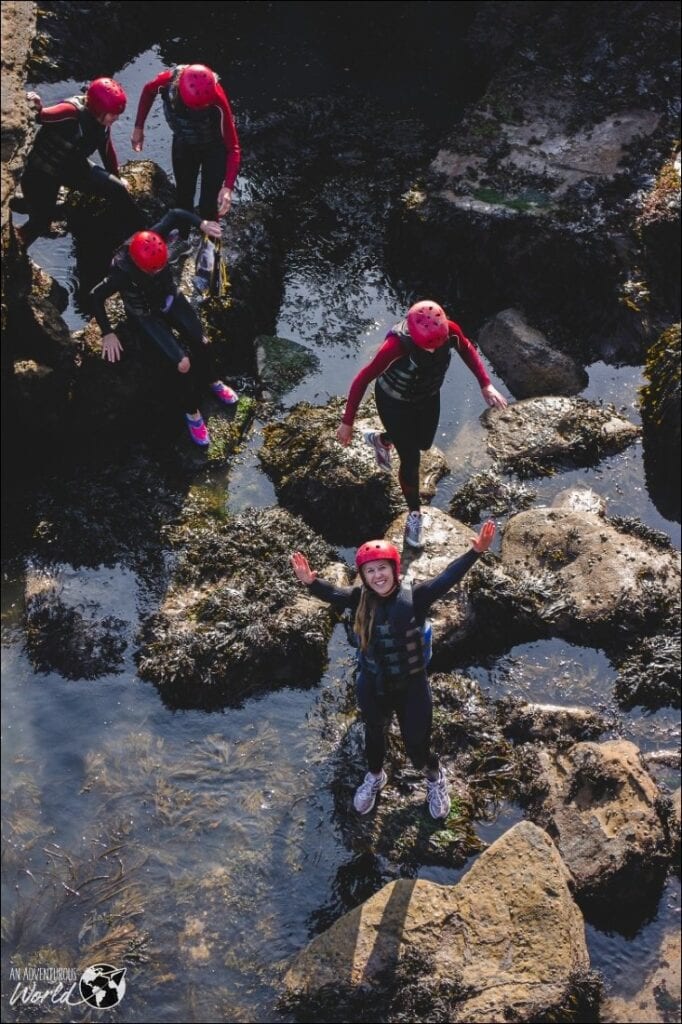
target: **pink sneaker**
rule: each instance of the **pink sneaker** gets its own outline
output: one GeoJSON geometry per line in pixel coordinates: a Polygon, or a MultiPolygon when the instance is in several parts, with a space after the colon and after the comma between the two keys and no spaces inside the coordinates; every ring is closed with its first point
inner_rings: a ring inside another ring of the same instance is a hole
{"type": "Polygon", "coordinates": [[[212,393],[217,397],[220,402],[227,405],[231,405],[238,402],[238,396],[235,391],[221,381],[210,384],[212,393]]]}
{"type": "Polygon", "coordinates": [[[210,437],[202,416],[197,420],[193,419],[187,414],[185,414],[186,421],[191,439],[197,446],[206,447],[210,444],[210,437]]]}

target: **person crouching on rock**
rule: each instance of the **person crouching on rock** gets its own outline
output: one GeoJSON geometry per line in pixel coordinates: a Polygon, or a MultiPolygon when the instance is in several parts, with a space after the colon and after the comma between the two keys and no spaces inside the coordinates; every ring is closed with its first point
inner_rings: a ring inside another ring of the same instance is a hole
{"type": "Polygon", "coordinates": [[[182,404],[190,436],[193,442],[202,447],[210,445],[210,438],[199,408],[201,388],[207,386],[220,402],[230,405],[239,401],[236,393],[215,376],[209,349],[209,341],[205,336],[199,319],[188,301],[175,285],[168,262],[167,239],[182,225],[199,227],[206,235],[220,237],[220,225],[183,210],[172,210],[150,229],[136,233],[114,254],[109,275],[90,292],[93,313],[102,333],[102,357],[111,362],[119,362],[123,349],[106,313],[105,300],[116,293],[120,294],[127,314],[143,334],[149,338],[175,366],[180,374],[182,404]],[[173,335],[176,330],[181,341],[173,335]]]}
{"type": "Polygon", "coordinates": [[[430,746],[432,726],[432,695],[427,675],[424,630],[427,614],[432,605],[458,583],[492,542],[496,529],[494,521],[488,520],[472,542],[472,549],[449,564],[438,576],[423,582],[412,584],[400,580],[400,554],[394,545],[384,540],[373,540],[362,545],[355,554],[362,585],[350,588],[339,587],[317,577],[302,552],[292,553],[291,562],[295,574],[314,596],[342,609],[349,608],[354,615],[354,628],[358,651],[357,698],[365,730],[365,752],[369,770],[354,796],[354,808],[363,815],[372,811],[378,794],[388,782],[383,766],[386,750],[386,732],[395,711],[407,753],[416,768],[425,771],[427,801],[431,817],[445,819],[451,810],[445,770],[430,746]]]}
{"type": "Polygon", "coordinates": [[[379,468],[390,470],[392,445],[396,448],[399,458],[399,483],[409,509],[405,530],[405,543],[415,548],[423,548],[423,530],[419,486],[420,452],[428,450],[433,444],[440,416],[440,392],[454,348],[478,380],[484,400],[489,406],[506,407],[507,401],[492,384],[478,353],[459,325],[448,319],[441,306],[427,299],[412,306],[403,320],[392,327],[375,357],[355,377],[350,388],[346,407],[335,437],[343,445],[350,444],[355,416],[368,384],[376,378],[375,395],[377,409],[385,431],[369,431],[362,436],[374,449],[379,468]]]}
{"type": "Polygon", "coordinates": [[[112,216],[120,227],[122,237],[143,226],[143,218],[125,183],[119,176],[118,161],[111,137],[111,127],[125,110],[127,99],[124,89],[111,78],[98,78],[89,85],[84,95],[78,95],[50,107],[43,107],[40,97],[32,92],[25,95],[36,111],[36,119],[41,126],[29,153],[21,181],[22,194],[30,217],[16,232],[27,249],[41,235],[48,234],[55,213],[60,186],[66,185],[79,191],[104,197],[111,206],[112,216]],[[104,167],[91,163],[88,158],[97,149],[104,167]]]}

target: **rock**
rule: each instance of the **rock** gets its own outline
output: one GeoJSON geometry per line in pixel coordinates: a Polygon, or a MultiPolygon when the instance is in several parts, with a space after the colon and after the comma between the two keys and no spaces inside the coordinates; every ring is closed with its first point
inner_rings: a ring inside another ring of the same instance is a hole
{"type": "Polygon", "coordinates": [[[525,400],[503,409],[490,409],[481,415],[483,426],[489,431],[487,446],[489,452],[505,472],[514,472],[523,477],[548,475],[557,467],[563,468],[594,465],[607,455],[622,451],[636,440],[640,433],[639,428],[617,413],[613,406],[602,407],[584,399],[553,396],[525,400]]]}
{"type": "Polygon", "coordinates": [[[266,390],[278,399],[302,382],[308,374],[316,372],[319,367],[319,358],[302,344],[286,339],[261,335],[255,339],[258,374],[266,390]]]}
{"type": "Polygon", "coordinates": [[[512,609],[526,594],[526,612],[540,632],[584,640],[588,636],[603,636],[613,644],[617,635],[629,635],[631,630],[655,628],[656,623],[676,620],[679,613],[680,558],[678,552],[660,549],[632,534],[619,531],[614,525],[591,513],[578,513],[560,509],[539,508],[520,513],[509,520],[503,535],[501,549],[501,570],[506,573],[518,595],[509,599],[512,609]]]}
{"type": "Polygon", "coordinates": [[[450,514],[467,524],[475,525],[490,516],[499,517],[512,515],[531,507],[536,497],[536,492],[523,483],[512,480],[505,480],[492,470],[485,470],[476,474],[453,495],[449,507],[450,514]]]}
{"type": "Polygon", "coordinates": [[[681,698],[680,689],[681,657],[679,631],[648,637],[640,637],[621,652],[617,660],[618,672],[615,688],[616,697],[620,705],[627,710],[637,706],[655,709],[665,706],[679,707],[681,698]]]}
{"type": "Polygon", "coordinates": [[[642,766],[638,748],[628,741],[615,740],[602,743],[578,743],[562,753],[552,754],[540,749],[538,756],[542,771],[537,783],[539,796],[530,813],[534,821],[544,826],[555,840],[561,857],[575,880],[577,895],[583,905],[591,899],[606,903],[614,903],[624,896],[634,904],[633,891],[643,896],[647,889],[660,882],[660,871],[665,861],[665,831],[657,809],[659,794],[658,787],[642,766]]]}
{"type": "Polygon", "coordinates": [[[680,522],[680,487],[682,394],[680,376],[680,324],[678,323],[665,330],[648,352],[645,370],[647,382],[640,392],[643,427],[644,461],[647,482],[652,498],[662,515],[680,522]]]}
{"type": "Polygon", "coordinates": [[[390,999],[395,995],[395,977],[406,962],[428,961],[429,975],[413,978],[424,998],[419,1005],[422,1019],[494,1021],[511,1018],[532,1019],[566,1008],[580,976],[588,976],[589,964],[582,918],[569,893],[570,877],[550,839],[529,822],[521,822],[498,839],[456,886],[441,886],[430,881],[400,879],[388,885],[316,938],[295,959],[284,979],[285,990],[308,1008],[333,997],[338,1011],[343,1014],[343,1000],[360,995],[365,1010],[376,1002],[376,1014],[369,1013],[372,1020],[396,1019],[389,1014],[390,999]],[[436,1004],[446,1016],[432,1017],[436,1004]]]}
{"type": "Polygon", "coordinates": [[[498,701],[498,717],[504,735],[511,738],[516,742],[524,742],[536,740],[554,741],[571,737],[575,739],[594,739],[606,730],[607,724],[598,713],[588,708],[522,702],[512,697],[498,701]]]}
{"type": "MultiPolygon", "coordinates": [[[[303,517],[307,523],[335,544],[358,545],[368,539],[382,536],[391,521],[405,506],[397,481],[397,466],[388,474],[377,467],[373,449],[362,440],[363,430],[380,427],[378,420],[367,419],[366,408],[373,409],[370,402],[356,421],[353,440],[349,446],[343,447],[337,442],[335,436],[345,403],[340,399],[333,399],[327,406],[316,407],[304,402],[295,406],[281,422],[267,425],[264,430],[265,441],[258,454],[264,469],[273,481],[280,503],[303,517]]],[[[425,498],[434,493],[435,481],[447,471],[443,454],[432,448],[422,459],[420,491],[425,498]]]]}
{"type": "Polygon", "coordinates": [[[551,503],[551,508],[558,508],[580,513],[586,512],[603,516],[606,510],[606,500],[590,488],[577,486],[562,490],[555,495],[551,503]]]}
{"type": "Polygon", "coordinates": [[[179,553],[178,567],[158,613],[143,621],[137,658],[141,677],[156,682],[164,700],[172,707],[219,707],[238,702],[248,693],[290,683],[298,686],[318,682],[326,664],[328,643],[335,617],[329,605],[311,597],[296,579],[289,563],[291,551],[303,550],[321,573],[337,583],[346,583],[346,568],[339,564],[332,549],[288,513],[280,509],[248,510],[232,519],[198,493],[191,494],[180,523],[171,532],[171,539],[179,553]]]}
{"type": "Polygon", "coordinates": [[[485,323],[478,334],[478,344],[516,399],[547,395],[575,395],[588,385],[588,374],[573,359],[552,347],[544,335],[529,325],[518,310],[506,309],[485,323]]]}
{"type": "Polygon", "coordinates": [[[36,24],[37,4],[33,2],[3,3],[1,18],[2,52],[2,108],[1,151],[2,172],[1,185],[1,223],[4,227],[8,218],[9,202],[23,169],[25,159],[34,131],[34,120],[32,110],[25,98],[26,71],[36,24]]]}
{"type": "Polygon", "coordinates": [[[612,996],[602,1000],[599,1019],[606,1024],[638,1024],[643,1021],[654,1024],[680,1020],[680,1007],[682,991],[680,972],[681,939],[679,933],[672,932],[664,935],[656,957],[657,966],[649,973],[640,989],[630,997],[612,996]]]}
{"type": "Polygon", "coordinates": [[[675,154],[664,160],[653,185],[644,198],[636,224],[636,230],[642,244],[646,277],[642,306],[651,305],[652,301],[667,312],[666,320],[679,317],[680,301],[680,154],[678,142],[675,154]]]}

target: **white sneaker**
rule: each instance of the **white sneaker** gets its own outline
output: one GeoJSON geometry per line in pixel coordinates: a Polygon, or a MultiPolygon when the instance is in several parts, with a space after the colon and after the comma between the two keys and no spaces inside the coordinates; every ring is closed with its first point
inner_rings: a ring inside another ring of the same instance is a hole
{"type": "Polygon", "coordinates": [[[436,781],[426,780],[427,796],[428,805],[431,816],[436,819],[446,819],[451,809],[451,802],[447,787],[447,782],[445,770],[441,767],[439,770],[439,777],[436,781]]]}
{"type": "Polygon", "coordinates": [[[381,435],[379,431],[367,431],[363,433],[363,438],[365,442],[374,448],[376,461],[379,467],[383,470],[390,471],[391,467],[391,448],[381,441],[381,435]]]}
{"type": "Polygon", "coordinates": [[[406,521],[404,535],[404,542],[414,548],[420,549],[424,547],[423,534],[423,517],[421,512],[414,511],[409,513],[406,521]]]}
{"type": "Polygon", "coordinates": [[[363,782],[356,791],[353,802],[355,810],[362,815],[369,813],[375,805],[377,795],[384,787],[387,783],[387,776],[383,769],[378,777],[368,771],[363,782]]]}

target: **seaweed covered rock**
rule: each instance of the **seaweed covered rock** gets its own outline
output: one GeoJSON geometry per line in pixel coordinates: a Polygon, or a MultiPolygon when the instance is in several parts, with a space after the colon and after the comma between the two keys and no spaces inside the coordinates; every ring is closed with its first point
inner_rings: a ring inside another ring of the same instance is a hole
{"type": "Polygon", "coordinates": [[[537,508],[520,513],[509,520],[502,539],[500,563],[493,568],[487,566],[474,568],[475,587],[472,591],[481,620],[497,626],[518,642],[520,633],[537,636],[556,635],[571,639],[597,641],[622,649],[623,637],[631,641],[633,629],[647,634],[665,624],[679,621],[680,555],[669,547],[661,547],[592,513],[577,513],[562,509],[537,508]]]}
{"type": "Polygon", "coordinates": [[[499,721],[504,735],[520,743],[539,740],[553,742],[578,739],[585,740],[594,739],[606,730],[607,724],[599,713],[587,707],[551,705],[525,702],[513,697],[507,697],[497,702],[499,721]]]}
{"type": "Polygon", "coordinates": [[[606,456],[622,451],[640,436],[639,428],[619,414],[612,405],[603,407],[587,400],[557,396],[548,396],[521,401],[504,409],[490,409],[482,414],[481,421],[488,432],[487,449],[503,470],[526,477],[550,475],[555,468],[569,468],[594,465],[606,456]]]}
{"type": "Polygon", "coordinates": [[[255,339],[258,372],[265,391],[274,398],[280,398],[303,381],[307,375],[316,372],[319,367],[319,359],[315,353],[299,343],[283,338],[261,335],[255,339]]]}
{"type": "MultiPolygon", "coordinates": [[[[279,500],[334,543],[349,545],[359,544],[368,538],[382,536],[391,521],[405,505],[397,481],[397,470],[389,474],[376,466],[374,450],[362,440],[363,430],[378,427],[378,421],[367,419],[367,411],[356,422],[353,441],[346,448],[337,443],[335,435],[345,405],[341,399],[333,399],[327,406],[318,407],[302,402],[295,406],[283,421],[265,426],[265,442],[258,454],[266,473],[273,481],[279,500]]],[[[436,449],[432,449],[422,460],[420,489],[423,496],[432,496],[436,482],[447,470],[443,455],[436,449]]]]}
{"type": "Polygon", "coordinates": [[[527,484],[510,479],[506,480],[492,469],[479,472],[469,479],[452,497],[449,507],[450,513],[464,523],[473,525],[490,516],[498,517],[511,515],[531,507],[537,494],[527,484]]]}
{"type": "Polygon", "coordinates": [[[172,707],[214,707],[237,703],[248,693],[288,684],[297,686],[317,682],[324,669],[334,616],[329,606],[310,596],[294,577],[289,560],[292,551],[301,549],[328,579],[346,582],[346,571],[331,548],[291,515],[281,509],[248,510],[233,519],[198,495],[191,494],[179,523],[170,530],[170,538],[178,553],[178,562],[170,586],[158,613],[143,621],[137,658],[141,676],[156,683],[165,701],[172,707]]]}
{"type": "Polygon", "coordinates": [[[589,902],[592,910],[626,897],[635,913],[635,891],[645,898],[648,890],[657,890],[667,858],[665,829],[658,810],[659,789],[643,767],[638,748],[628,741],[616,740],[602,743],[580,742],[562,753],[538,752],[541,773],[537,780],[536,800],[530,804],[530,816],[545,827],[554,839],[564,862],[575,880],[577,895],[583,905],[589,902]]]}
{"type": "Polygon", "coordinates": [[[586,371],[569,356],[553,348],[543,334],[528,324],[517,309],[506,309],[485,323],[479,332],[478,341],[480,348],[489,359],[515,398],[522,399],[545,395],[575,395],[587,387],[588,377],[586,371]]]}
{"type": "MultiPolygon", "coordinates": [[[[547,1019],[546,1015],[566,1011],[563,1021],[576,1019],[579,988],[591,977],[582,917],[570,894],[570,876],[550,839],[532,824],[524,821],[507,832],[486,851],[456,886],[441,886],[430,881],[401,879],[391,883],[317,937],[296,958],[284,978],[285,989],[300,1019],[359,1019],[347,1013],[361,993],[363,1007],[372,1006],[374,1012],[364,1019],[400,1021],[394,980],[410,958],[427,958],[426,971],[411,980],[421,996],[418,1012],[419,1018],[472,1021],[547,1019]],[[334,1016],[318,1013],[321,1007],[331,1008],[334,1016]]],[[[593,988],[590,1001],[594,1012],[597,991],[593,988]]]]}
{"type": "Polygon", "coordinates": [[[682,409],[680,324],[678,323],[665,330],[648,352],[645,373],[648,383],[641,389],[641,405],[643,425],[644,462],[646,475],[652,498],[660,512],[668,518],[680,522],[680,503],[681,425],[682,409]]]}
{"type": "Polygon", "coordinates": [[[619,672],[615,687],[616,699],[627,710],[639,705],[654,710],[664,706],[680,707],[681,652],[679,631],[640,638],[621,652],[617,662],[619,672]]]}
{"type": "Polygon", "coordinates": [[[637,222],[637,233],[641,241],[648,288],[646,297],[675,317],[679,317],[680,307],[680,211],[681,201],[680,178],[680,164],[681,156],[678,143],[677,152],[663,162],[652,186],[644,198],[637,222]]]}

